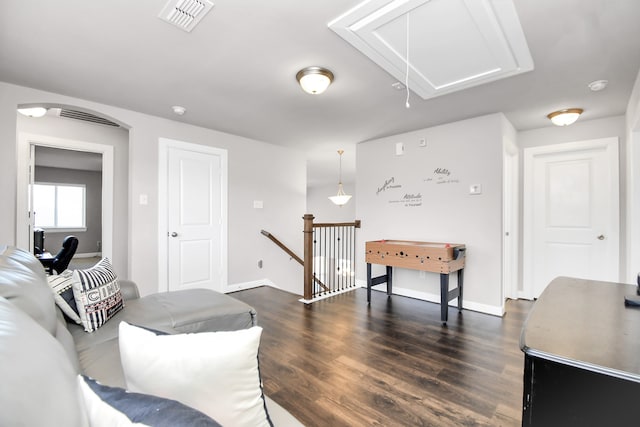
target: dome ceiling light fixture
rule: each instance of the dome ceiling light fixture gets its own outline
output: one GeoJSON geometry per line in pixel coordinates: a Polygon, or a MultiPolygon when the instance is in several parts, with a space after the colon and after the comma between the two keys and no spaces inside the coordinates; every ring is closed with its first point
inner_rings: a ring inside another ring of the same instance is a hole
{"type": "Polygon", "coordinates": [[[570,108],[556,111],[548,114],[547,116],[555,126],[567,126],[573,124],[577,120],[584,110],[580,108],[570,108]]]}
{"type": "Polygon", "coordinates": [[[175,105],[171,107],[172,109],[175,114],[181,116],[185,114],[186,110],[186,108],[182,106],[176,105],[175,105]]]}
{"type": "Polygon", "coordinates": [[[339,175],[338,192],[336,196],[331,196],[327,197],[336,205],[341,206],[345,204],[350,200],[352,196],[345,194],[342,183],[341,174],[342,155],[345,151],[341,149],[337,151],[340,157],[339,170],[339,175]]]}
{"type": "Polygon", "coordinates": [[[30,117],[38,118],[39,117],[43,117],[47,112],[47,108],[41,107],[30,107],[28,108],[18,108],[18,112],[25,116],[30,117]]]}
{"type": "Polygon", "coordinates": [[[333,81],[334,77],[333,73],[329,70],[325,68],[317,66],[310,66],[301,70],[296,74],[296,78],[301,87],[306,92],[315,95],[323,93],[333,81]]]}
{"type": "Polygon", "coordinates": [[[605,89],[606,88],[608,84],[608,80],[597,80],[588,84],[589,89],[594,92],[600,91],[605,89]]]}

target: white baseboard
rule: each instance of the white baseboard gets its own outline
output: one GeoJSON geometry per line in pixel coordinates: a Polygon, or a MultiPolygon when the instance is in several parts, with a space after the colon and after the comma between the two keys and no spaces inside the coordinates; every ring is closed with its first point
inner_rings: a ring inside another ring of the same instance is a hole
{"type": "Polygon", "coordinates": [[[517,299],[534,300],[534,298],[530,295],[529,294],[524,292],[525,291],[518,291],[517,295],[517,299]]]}
{"type": "Polygon", "coordinates": [[[74,257],[77,258],[85,258],[100,257],[103,255],[99,252],[94,252],[96,253],[78,253],[74,254],[74,257]]]}
{"type": "Polygon", "coordinates": [[[340,294],[341,294],[354,291],[354,290],[358,289],[358,286],[354,286],[343,290],[332,292],[328,294],[317,297],[310,300],[307,300],[303,298],[298,301],[303,303],[308,304],[336,296],[340,294]]]}
{"type": "MultiPolygon", "coordinates": [[[[436,303],[440,304],[440,295],[393,286],[393,294],[395,294],[408,297],[436,303]]],[[[463,309],[474,311],[501,317],[504,315],[503,306],[495,306],[469,301],[463,301],[463,309]]],[[[386,284],[381,284],[372,287],[372,290],[386,292],[386,284]]],[[[457,298],[449,302],[449,306],[457,307],[457,298]]],[[[361,285],[361,287],[366,288],[366,280],[360,280],[356,282],[361,285]]]]}
{"type": "Polygon", "coordinates": [[[256,288],[262,286],[268,286],[278,288],[271,280],[267,279],[259,279],[259,280],[248,282],[244,282],[232,284],[227,285],[226,290],[223,292],[226,293],[244,290],[256,288]]]}
{"type": "MultiPolygon", "coordinates": [[[[436,303],[440,304],[440,295],[393,286],[393,292],[394,294],[436,303]]],[[[492,315],[502,317],[504,313],[502,306],[495,306],[469,301],[463,301],[463,308],[469,310],[492,315]]],[[[269,286],[278,289],[282,289],[270,280],[266,278],[254,281],[227,285],[226,293],[256,288],[262,286],[269,286]]],[[[338,292],[310,301],[300,299],[301,302],[306,303],[314,302],[323,299],[340,294],[338,292]]],[[[386,284],[381,284],[373,287],[372,290],[379,292],[386,292],[386,284]]],[[[356,285],[361,287],[366,288],[366,280],[356,280],[356,285]]],[[[457,298],[449,302],[449,306],[457,307],[457,298]]],[[[358,287],[354,287],[343,292],[350,292],[358,287]]]]}

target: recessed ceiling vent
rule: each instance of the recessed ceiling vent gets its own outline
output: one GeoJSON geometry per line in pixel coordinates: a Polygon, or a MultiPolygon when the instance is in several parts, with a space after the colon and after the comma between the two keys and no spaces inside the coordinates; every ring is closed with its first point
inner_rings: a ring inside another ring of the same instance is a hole
{"type": "Polygon", "coordinates": [[[210,0],[170,0],[160,13],[158,17],[163,20],[189,33],[213,7],[214,5],[210,0]]]}
{"type": "Polygon", "coordinates": [[[108,126],[116,127],[120,127],[120,125],[105,118],[98,116],[85,112],[67,109],[62,108],[59,112],[59,117],[61,117],[84,121],[108,126]]]}

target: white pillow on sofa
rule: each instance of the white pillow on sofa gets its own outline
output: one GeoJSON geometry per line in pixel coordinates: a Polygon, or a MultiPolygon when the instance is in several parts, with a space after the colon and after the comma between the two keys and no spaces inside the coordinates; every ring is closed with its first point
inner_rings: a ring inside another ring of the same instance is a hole
{"type": "Polygon", "coordinates": [[[194,408],[208,415],[225,426],[249,427],[272,426],[265,404],[258,365],[258,351],[262,328],[256,326],[243,330],[170,335],[157,335],[152,331],[121,322],[119,326],[119,342],[122,365],[128,389],[134,392],[145,393],[176,400],[194,408]]]}

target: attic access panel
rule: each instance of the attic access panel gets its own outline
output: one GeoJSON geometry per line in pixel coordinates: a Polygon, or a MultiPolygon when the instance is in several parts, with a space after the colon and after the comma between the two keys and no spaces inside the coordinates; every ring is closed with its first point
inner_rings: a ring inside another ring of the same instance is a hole
{"type": "Polygon", "coordinates": [[[407,70],[407,37],[409,42],[409,87],[424,100],[533,70],[533,62],[512,0],[367,0],[331,22],[328,27],[401,82],[405,82],[407,70]]]}

